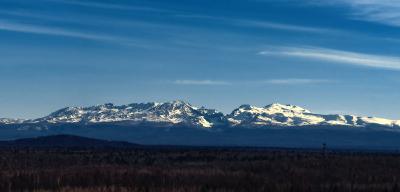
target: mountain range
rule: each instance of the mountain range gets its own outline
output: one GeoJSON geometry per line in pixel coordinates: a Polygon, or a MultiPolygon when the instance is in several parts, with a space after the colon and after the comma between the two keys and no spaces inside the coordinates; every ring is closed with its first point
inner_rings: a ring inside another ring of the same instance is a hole
{"type": "Polygon", "coordinates": [[[63,123],[72,123],[89,124],[110,122],[132,124],[149,123],[160,126],[165,126],[184,125],[190,127],[210,128],[222,126],[237,127],[246,127],[250,128],[271,126],[280,127],[322,125],[330,125],[334,126],[339,125],[353,127],[364,127],[372,125],[376,125],[400,129],[400,120],[392,120],[374,117],[363,117],[352,115],[347,115],[331,114],[329,115],[317,114],[298,106],[292,105],[285,105],[277,103],[271,104],[264,107],[259,107],[248,105],[242,105],[226,115],[214,109],[209,109],[202,107],[196,107],[186,102],[180,100],[176,101],[161,103],[152,102],[146,103],[136,103],[118,106],[110,103],[106,104],[88,107],[67,107],[54,112],[47,116],[41,118],[28,120],[1,118],[0,123],[5,124],[29,124],[48,123],[52,124],[63,123]]]}
{"type": "Polygon", "coordinates": [[[363,117],[352,115],[330,114],[317,114],[298,106],[274,103],[261,107],[242,105],[227,114],[222,113],[214,109],[193,106],[185,101],[177,101],[158,103],[154,102],[123,105],[106,104],[87,107],[69,107],[61,109],[41,118],[24,120],[0,118],[0,140],[7,140],[50,135],[68,134],[101,139],[126,141],[141,144],[172,145],[218,145],[304,147],[314,147],[326,142],[339,147],[369,147],[384,148],[388,147],[395,148],[400,147],[400,120],[392,120],[374,117],[363,117]]]}

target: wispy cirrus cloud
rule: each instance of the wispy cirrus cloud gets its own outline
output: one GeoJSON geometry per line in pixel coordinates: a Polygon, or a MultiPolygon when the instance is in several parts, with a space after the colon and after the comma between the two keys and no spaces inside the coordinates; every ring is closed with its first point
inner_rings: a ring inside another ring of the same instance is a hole
{"type": "Polygon", "coordinates": [[[244,80],[240,81],[234,80],[227,81],[217,80],[219,81],[213,80],[176,80],[172,82],[173,84],[180,85],[201,85],[216,86],[237,85],[245,86],[254,85],[291,85],[312,84],[330,83],[334,82],[334,81],[326,79],[319,79],[299,78],[284,78],[280,79],[275,79],[253,80],[244,80]]]}
{"type": "Polygon", "coordinates": [[[307,84],[312,84],[329,83],[334,82],[334,81],[326,79],[315,79],[297,78],[290,78],[286,79],[273,79],[259,82],[261,83],[268,84],[289,85],[307,84]]]}
{"type": "Polygon", "coordinates": [[[144,47],[148,47],[148,43],[136,40],[131,38],[127,38],[113,35],[101,34],[95,32],[91,32],[81,31],[73,29],[52,27],[50,26],[45,26],[33,24],[29,24],[12,21],[8,21],[0,20],[0,31],[10,31],[14,32],[35,34],[42,35],[58,36],[63,37],[67,37],[87,40],[104,42],[107,43],[111,43],[130,46],[144,47]]]}
{"type": "Polygon", "coordinates": [[[331,29],[322,28],[318,27],[313,27],[296,25],[280,23],[266,21],[252,20],[231,20],[232,24],[238,25],[246,27],[263,28],[274,29],[290,31],[304,32],[311,33],[335,33],[339,32],[339,31],[331,29]]]}
{"type": "Polygon", "coordinates": [[[247,27],[265,29],[271,29],[289,31],[301,32],[310,33],[338,33],[342,31],[337,30],[320,27],[305,26],[285,23],[281,23],[262,20],[248,19],[244,19],[230,18],[213,16],[203,15],[180,14],[177,14],[176,17],[192,19],[199,19],[206,20],[215,21],[234,26],[247,27]]]}
{"type": "Polygon", "coordinates": [[[362,20],[380,23],[388,25],[400,27],[400,1],[396,0],[343,0],[323,1],[319,1],[311,0],[311,2],[324,5],[344,5],[350,7],[352,11],[351,18],[354,19],[362,20]]]}
{"type": "Polygon", "coordinates": [[[28,33],[41,34],[47,35],[62,36],[78,38],[94,40],[104,40],[106,41],[115,40],[115,37],[108,36],[95,34],[86,33],[78,31],[69,30],[62,28],[58,28],[28,24],[9,21],[4,21],[0,20],[0,30],[9,31],[28,33]]]}
{"type": "Polygon", "coordinates": [[[328,62],[341,63],[345,64],[362,66],[395,70],[400,70],[400,57],[385,56],[379,55],[361,53],[346,51],[330,49],[315,47],[275,47],[259,52],[260,55],[271,55],[288,57],[292,57],[310,59],[324,61],[328,62]]]}
{"type": "Polygon", "coordinates": [[[139,6],[125,5],[120,4],[106,3],[91,1],[87,1],[69,0],[46,0],[49,1],[59,3],[74,5],[88,7],[94,8],[109,9],[121,10],[130,11],[141,11],[160,12],[170,12],[170,10],[168,10],[157,8],[143,6],[139,6]]]}
{"type": "MultiPolygon", "coordinates": [[[[76,24],[88,26],[107,26],[111,28],[115,28],[120,27],[128,28],[145,29],[164,28],[166,29],[177,28],[177,26],[169,24],[165,24],[157,22],[143,21],[139,20],[116,18],[110,17],[106,17],[99,19],[94,15],[91,16],[75,14],[74,16],[70,17],[66,17],[62,15],[52,14],[47,13],[47,14],[36,11],[26,10],[22,9],[16,10],[6,10],[0,9],[0,16],[5,16],[1,21],[5,21],[9,23],[18,23],[13,20],[21,20],[38,21],[42,23],[49,23],[53,22],[59,24],[71,23],[76,24]],[[10,18],[12,19],[5,19],[10,18]]],[[[21,22],[17,24],[22,25],[21,22]]]]}
{"type": "Polygon", "coordinates": [[[230,85],[231,83],[226,81],[222,81],[208,80],[176,80],[172,82],[174,83],[172,84],[183,85],[230,85]]]}

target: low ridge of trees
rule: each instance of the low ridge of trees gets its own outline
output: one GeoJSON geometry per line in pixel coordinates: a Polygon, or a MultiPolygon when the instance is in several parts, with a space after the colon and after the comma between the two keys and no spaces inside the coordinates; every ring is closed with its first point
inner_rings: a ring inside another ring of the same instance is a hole
{"type": "Polygon", "coordinates": [[[134,192],[173,191],[198,192],[213,191],[217,192],[234,191],[252,192],[259,191],[266,191],[287,192],[291,191],[308,192],[320,191],[341,192],[353,192],[357,191],[370,192],[387,192],[400,190],[400,154],[344,153],[285,150],[245,149],[211,148],[147,148],[125,149],[84,149],[60,148],[56,149],[2,148],[0,152],[0,191],[30,191],[45,192],[49,191],[96,192],[134,192]]]}

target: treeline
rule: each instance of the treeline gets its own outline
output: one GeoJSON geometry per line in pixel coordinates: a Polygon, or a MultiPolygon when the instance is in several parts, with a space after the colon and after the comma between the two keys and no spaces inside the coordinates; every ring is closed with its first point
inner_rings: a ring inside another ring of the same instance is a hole
{"type": "Polygon", "coordinates": [[[40,149],[2,148],[0,152],[0,191],[47,191],[110,192],[140,191],[144,192],[167,191],[198,192],[213,191],[217,192],[234,191],[252,192],[261,191],[292,192],[296,191],[303,192],[325,191],[332,192],[381,192],[400,191],[400,155],[392,154],[313,152],[290,150],[194,148],[184,148],[90,149],[40,149]]]}

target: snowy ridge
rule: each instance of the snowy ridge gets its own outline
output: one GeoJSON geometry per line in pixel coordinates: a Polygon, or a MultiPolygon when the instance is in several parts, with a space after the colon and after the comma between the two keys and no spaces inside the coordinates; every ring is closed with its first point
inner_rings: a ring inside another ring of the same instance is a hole
{"type": "Polygon", "coordinates": [[[23,123],[25,121],[27,121],[23,119],[19,119],[5,118],[0,118],[0,124],[12,124],[23,123]]]}
{"type": "Polygon", "coordinates": [[[228,120],[233,126],[252,127],[273,125],[280,126],[295,126],[318,125],[337,125],[357,127],[364,127],[370,125],[377,125],[391,127],[400,127],[400,120],[391,120],[373,117],[360,117],[352,115],[340,115],[336,114],[332,115],[327,115],[315,114],[310,111],[294,105],[284,105],[276,103],[262,107],[258,107],[247,105],[243,105],[233,111],[231,114],[227,115],[228,120]]]}
{"type": "Polygon", "coordinates": [[[159,103],[152,102],[146,103],[136,103],[118,106],[110,103],[88,107],[69,107],[58,110],[45,117],[32,120],[6,119],[0,119],[0,124],[45,123],[55,124],[60,123],[78,123],[89,124],[111,122],[127,123],[132,124],[145,123],[149,123],[166,126],[179,124],[191,127],[210,128],[221,126],[236,127],[266,127],[271,126],[280,127],[321,125],[336,126],[363,127],[374,125],[400,129],[400,120],[391,120],[374,117],[362,117],[351,115],[341,115],[335,114],[329,115],[317,114],[298,106],[292,105],[285,105],[277,103],[271,104],[264,107],[259,107],[248,105],[242,105],[227,115],[222,114],[216,110],[196,107],[186,102],[178,101],[159,103]]]}
{"type": "Polygon", "coordinates": [[[57,123],[90,123],[113,122],[129,121],[132,122],[147,122],[165,124],[182,124],[210,128],[219,120],[223,120],[223,114],[216,111],[203,108],[198,108],[193,106],[188,103],[181,101],[172,101],[174,102],[158,103],[153,102],[149,103],[135,103],[127,105],[118,106],[111,104],[107,104],[88,107],[70,107],[59,110],[43,118],[33,120],[34,123],[40,122],[57,123]]]}

